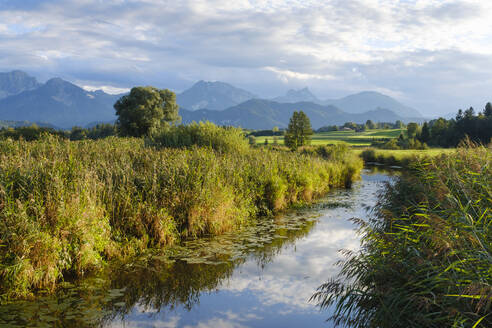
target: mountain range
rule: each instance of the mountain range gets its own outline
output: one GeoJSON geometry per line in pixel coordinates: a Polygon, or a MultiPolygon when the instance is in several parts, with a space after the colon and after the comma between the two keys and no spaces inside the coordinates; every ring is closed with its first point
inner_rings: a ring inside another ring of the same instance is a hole
{"type": "MultiPolygon", "coordinates": [[[[391,97],[375,92],[364,92],[333,100],[320,100],[306,88],[298,90],[289,90],[285,95],[268,100],[260,99],[252,93],[223,82],[211,82],[199,81],[190,88],[177,95],[177,101],[179,105],[183,123],[207,120],[220,125],[230,125],[253,129],[270,129],[274,126],[285,128],[293,111],[302,110],[310,117],[314,129],[325,125],[342,124],[348,121],[361,123],[367,120],[393,122],[397,120],[407,121],[423,121],[422,116],[415,110],[400,103],[391,97]]],[[[116,119],[113,105],[121,95],[110,95],[100,90],[94,91],[87,91],[74,84],[59,78],[54,78],[40,84],[36,79],[21,71],[13,71],[8,73],[0,73],[0,121],[16,121],[10,125],[18,124],[25,125],[26,121],[52,125],[65,129],[74,126],[86,126],[95,122],[112,122],[116,119]]]]}
{"type": "Polygon", "coordinates": [[[7,73],[1,73],[0,78],[2,85],[0,93],[6,94],[10,91],[10,95],[0,99],[0,120],[21,121],[48,123],[61,128],[69,128],[73,126],[84,126],[92,121],[110,121],[115,119],[113,105],[120,96],[107,94],[100,90],[92,92],[83,89],[76,85],[59,78],[53,78],[42,84],[37,82],[35,78],[30,77],[26,74],[18,71],[7,73]],[[14,89],[5,81],[16,81],[14,89]]]}
{"type": "Polygon", "coordinates": [[[360,113],[366,111],[378,109],[387,109],[404,118],[422,118],[422,115],[416,110],[410,107],[404,105],[389,96],[373,91],[366,91],[351,95],[350,95],[340,99],[323,101],[325,104],[329,104],[337,107],[348,113],[360,113]]]}
{"type": "Polygon", "coordinates": [[[322,105],[311,102],[281,103],[270,100],[258,99],[252,99],[222,111],[216,111],[204,109],[196,111],[180,110],[183,124],[207,120],[219,125],[230,126],[234,126],[257,129],[270,129],[275,126],[286,129],[293,112],[302,109],[310,119],[313,128],[317,129],[323,126],[330,125],[340,125],[346,122],[350,122],[363,123],[370,119],[375,122],[393,122],[405,119],[390,110],[381,108],[361,113],[347,113],[332,105],[322,105]]]}

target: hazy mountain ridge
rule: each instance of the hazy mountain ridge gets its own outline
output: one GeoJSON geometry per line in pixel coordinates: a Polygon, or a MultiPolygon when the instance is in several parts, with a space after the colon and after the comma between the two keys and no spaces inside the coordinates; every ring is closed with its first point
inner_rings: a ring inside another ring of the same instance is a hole
{"type": "Polygon", "coordinates": [[[288,90],[285,95],[273,98],[272,100],[281,103],[288,103],[307,102],[311,102],[315,103],[322,104],[322,101],[317,98],[306,86],[305,88],[297,90],[293,89],[288,90]]]}
{"type": "MultiPolygon", "coordinates": [[[[396,114],[394,108],[399,112],[412,113],[411,109],[384,95],[373,92],[365,92],[336,100],[330,100],[328,104],[322,102],[306,88],[297,90],[289,90],[285,96],[275,98],[285,102],[255,98],[252,93],[222,82],[211,82],[199,81],[190,88],[177,96],[183,123],[208,120],[220,125],[230,125],[253,129],[269,129],[275,126],[282,128],[287,126],[290,117],[294,110],[303,110],[310,118],[315,129],[325,125],[343,124],[348,121],[362,123],[367,120],[391,122],[398,120],[408,122],[410,118],[396,114]],[[205,104],[215,107],[211,108],[190,109],[186,104],[200,107],[205,104]],[[360,99],[366,99],[367,105],[362,105],[360,99]],[[233,104],[222,110],[217,110],[227,104],[233,104]]],[[[121,95],[110,95],[100,91],[87,91],[74,84],[58,78],[51,79],[44,84],[37,83],[36,79],[19,70],[8,73],[0,73],[1,85],[4,92],[15,93],[0,100],[0,121],[43,122],[38,124],[49,124],[63,128],[92,125],[96,122],[114,122],[116,118],[113,105],[121,95]],[[12,86],[7,82],[12,80],[12,86]]],[[[416,115],[410,120],[417,121],[424,120],[416,115]]]]}
{"type": "Polygon", "coordinates": [[[83,126],[92,121],[108,121],[116,119],[113,105],[120,95],[110,95],[100,91],[87,91],[71,83],[58,78],[54,78],[41,85],[36,89],[24,91],[15,95],[10,96],[0,100],[0,120],[43,122],[64,128],[69,128],[76,125],[83,126]]]}
{"type": "Polygon", "coordinates": [[[410,107],[404,105],[390,97],[380,93],[372,91],[366,91],[350,95],[340,99],[324,101],[328,104],[336,106],[346,112],[351,113],[359,113],[380,108],[390,110],[402,117],[422,117],[421,113],[410,107]]]}
{"type": "Polygon", "coordinates": [[[223,110],[241,103],[256,97],[255,95],[243,89],[237,88],[227,83],[221,82],[211,82],[199,81],[192,86],[192,87],[177,95],[177,102],[179,106],[192,110],[206,109],[213,110],[223,110]]]}
{"type": "Polygon", "coordinates": [[[407,121],[407,119],[403,118],[391,111],[386,109],[377,109],[361,113],[347,113],[332,105],[321,105],[310,102],[288,103],[279,103],[271,100],[253,99],[240,104],[223,111],[213,111],[204,109],[196,111],[191,111],[184,109],[180,109],[180,114],[184,124],[201,121],[209,121],[219,125],[228,125],[252,129],[270,129],[276,126],[280,128],[286,128],[294,111],[302,110],[307,114],[311,121],[313,128],[317,129],[323,126],[330,125],[340,125],[347,122],[363,123],[370,119],[376,122],[394,122],[398,120],[407,121]]]}
{"type": "Polygon", "coordinates": [[[0,72],[0,99],[2,99],[14,95],[18,94],[24,91],[38,88],[41,84],[35,78],[30,76],[26,73],[22,71],[16,70],[9,72],[0,72]]]}
{"type": "MultiPolygon", "coordinates": [[[[348,113],[362,113],[373,110],[380,109],[388,109],[405,118],[423,117],[418,111],[408,106],[402,104],[396,100],[386,95],[373,91],[366,91],[351,95],[338,99],[321,100],[316,96],[306,87],[298,90],[292,89],[288,90],[285,95],[276,97],[270,100],[280,103],[290,103],[309,102],[324,105],[332,105],[348,113]]],[[[189,110],[207,109],[210,110],[223,110],[240,104],[244,102],[258,97],[247,91],[222,82],[211,82],[199,81],[190,88],[177,96],[177,101],[180,106],[189,110]]]]}

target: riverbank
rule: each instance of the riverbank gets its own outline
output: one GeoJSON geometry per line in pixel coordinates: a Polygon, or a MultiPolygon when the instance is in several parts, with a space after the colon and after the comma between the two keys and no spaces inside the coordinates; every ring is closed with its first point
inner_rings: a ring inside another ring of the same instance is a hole
{"type": "Polygon", "coordinates": [[[113,260],[131,259],[148,248],[163,247],[179,242],[182,238],[192,238],[232,231],[255,217],[279,212],[294,204],[307,203],[323,195],[332,188],[349,186],[359,175],[363,162],[348,151],[328,160],[298,153],[257,149],[222,152],[191,146],[185,149],[158,148],[146,146],[143,139],[110,138],[94,141],[71,141],[48,137],[33,142],[5,140],[0,142],[0,253],[0,288],[3,299],[26,297],[38,291],[53,291],[61,280],[81,278],[88,273],[99,270],[113,260]]]}
{"type": "Polygon", "coordinates": [[[362,251],[351,254],[343,264],[340,279],[334,279],[321,286],[315,297],[321,307],[335,305],[337,310],[331,319],[337,324],[359,327],[372,326],[385,327],[488,327],[492,325],[491,309],[492,291],[492,228],[491,224],[492,192],[492,153],[489,148],[469,144],[466,148],[462,147],[449,154],[418,159],[410,166],[410,170],[393,185],[389,185],[382,196],[374,218],[368,221],[359,221],[363,239],[362,251]]]}
{"type": "Polygon", "coordinates": [[[336,274],[337,268],[334,264],[342,258],[339,249],[358,249],[359,238],[351,221],[352,217],[365,217],[368,206],[372,207],[376,203],[378,190],[398,172],[384,170],[381,166],[361,171],[361,177],[350,189],[336,188],[311,205],[291,208],[272,217],[262,217],[254,220],[243,228],[220,235],[184,241],[180,244],[166,247],[163,254],[152,251],[121,266],[112,262],[101,272],[77,281],[73,284],[62,283],[55,293],[25,301],[20,300],[0,306],[0,326],[26,327],[31,325],[69,328],[74,327],[181,327],[216,326],[261,328],[266,327],[326,327],[326,313],[320,311],[308,299],[321,281],[336,274]]]}

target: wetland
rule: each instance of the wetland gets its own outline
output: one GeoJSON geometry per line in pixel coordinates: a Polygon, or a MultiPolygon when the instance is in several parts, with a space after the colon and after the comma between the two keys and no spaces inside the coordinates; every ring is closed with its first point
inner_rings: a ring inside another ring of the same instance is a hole
{"type": "Polygon", "coordinates": [[[110,265],[101,272],[75,283],[64,283],[53,293],[42,295],[34,301],[14,301],[0,307],[0,324],[6,327],[236,327],[330,327],[331,323],[327,322],[331,309],[320,310],[310,299],[318,286],[338,273],[337,262],[342,259],[340,249],[357,250],[360,243],[356,228],[351,219],[369,217],[385,182],[390,181],[397,170],[388,171],[377,167],[363,170],[359,181],[355,181],[351,189],[334,189],[311,206],[294,208],[271,217],[258,219],[238,231],[230,232],[217,236],[186,240],[154,254],[150,251],[129,263],[110,265]]]}

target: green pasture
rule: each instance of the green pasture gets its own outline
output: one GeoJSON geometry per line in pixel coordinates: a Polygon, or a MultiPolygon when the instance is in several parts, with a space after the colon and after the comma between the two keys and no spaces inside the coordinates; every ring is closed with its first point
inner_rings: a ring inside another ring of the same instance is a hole
{"type": "MultiPolygon", "coordinates": [[[[347,131],[336,131],[317,133],[313,134],[311,145],[316,145],[335,144],[341,142],[345,142],[352,146],[359,147],[365,147],[370,146],[372,141],[387,138],[397,138],[402,133],[406,133],[406,129],[376,129],[372,130],[368,130],[363,132],[347,131]]],[[[262,136],[260,137],[256,137],[256,142],[259,144],[264,144],[266,138],[268,139],[268,143],[272,144],[275,138],[271,136],[262,136]]],[[[283,144],[283,136],[277,136],[276,139],[278,144],[283,144]]]]}

